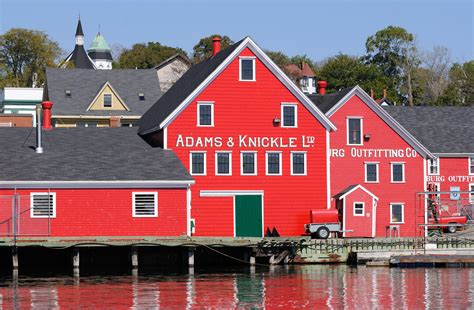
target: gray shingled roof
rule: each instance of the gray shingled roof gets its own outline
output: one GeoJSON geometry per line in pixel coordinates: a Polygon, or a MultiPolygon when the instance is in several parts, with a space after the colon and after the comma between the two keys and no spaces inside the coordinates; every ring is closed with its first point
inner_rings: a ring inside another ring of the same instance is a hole
{"type": "Polygon", "coordinates": [[[393,117],[419,141],[433,153],[463,153],[474,154],[474,107],[439,107],[419,106],[415,107],[399,106],[384,106],[383,108],[393,117]]]}
{"type": "Polygon", "coordinates": [[[335,105],[348,93],[353,89],[353,87],[349,87],[341,90],[335,93],[329,94],[319,95],[321,94],[314,94],[308,95],[309,99],[325,114],[335,105]]]}
{"type": "Polygon", "coordinates": [[[0,128],[0,145],[5,146],[0,148],[0,163],[3,163],[0,172],[0,181],[166,181],[180,181],[193,180],[174,152],[157,148],[152,148],[137,135],[135,128],[60,128],[44,132],[43,140],[44,154],[35,154],[35,130],[31,128],[0,128]]]}
{"type": "Polygon", "coordinates": [[[48,100],[52,101],[54,105],[52,111],[52,115],[77,115],[100,116],[116,115],[131,116],[140,116],[146,112],[158,99],[161,95],[156,70],[152,69],[95,70],[83,69],[65,69],[47,68],[46,73],[46,77],[45,94],[48,100]],[[107,81],[109,82],[131,111],[85,111],[99,91],[107,81]],[[139,101],[138,93],[145,93],[145,100],[139,101]],[[66,89],[71,91],[71,98],[66,98],[65,93],[66,89]]]}

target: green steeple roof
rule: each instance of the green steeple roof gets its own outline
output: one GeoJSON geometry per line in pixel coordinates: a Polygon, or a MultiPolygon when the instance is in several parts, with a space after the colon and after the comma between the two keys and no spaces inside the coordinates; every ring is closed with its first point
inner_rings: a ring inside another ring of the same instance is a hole
{"type": "Polygon", "coordinates": [[[94,39],[91,44],[89,50],[88,48],[88,52],[93,51],[111,51],[111,50],[106,41],[104,37],[99,32],[94,39]]]}

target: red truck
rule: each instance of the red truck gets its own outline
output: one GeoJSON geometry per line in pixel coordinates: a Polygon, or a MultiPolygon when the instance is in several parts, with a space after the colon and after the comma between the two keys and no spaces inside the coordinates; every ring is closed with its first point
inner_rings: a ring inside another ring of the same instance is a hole
{"type": "Polygon", "coordinates": [[[444,211],[442,207],[432,199],[428,199],[428,229],[442,229],[447,232],[451,233],[455,233],[459,228],[463,228],[467,223],[467,216],[455,213],[449,213],[448,211],[444,211]]]}

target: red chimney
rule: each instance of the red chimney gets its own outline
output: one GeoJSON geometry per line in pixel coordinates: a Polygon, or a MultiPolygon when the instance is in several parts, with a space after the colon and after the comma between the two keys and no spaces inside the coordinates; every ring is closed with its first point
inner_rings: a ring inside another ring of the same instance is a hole
{"type": "Polygon", "coordinates": [[[53,106],[53,103],[49,101],[45,101],[42,103],[43,113],[43,123],[42,125],[43,129],[48,130],[52,130],[51,119],[51,110],[53,106]]]}
{"type": "Polygon", "coordinates": [[[318,93],[321,95],[327,94],[326,93],[327,82],[325,81],[318,81],[317,83],[318,89],[318,93]]]}
{"type": "Polygon", "coordinates": [[[213,40],[213,56],[214,56],[218,53],[220,52],[221,48],[221,39],[218,37],[214,37],[213,40]]]}

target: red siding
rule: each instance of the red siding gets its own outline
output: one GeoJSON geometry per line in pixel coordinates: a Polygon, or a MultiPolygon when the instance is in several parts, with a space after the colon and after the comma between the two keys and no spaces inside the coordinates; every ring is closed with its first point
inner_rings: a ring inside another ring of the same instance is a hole
{"type": "Polygon", "coordinates": [[[352,230],[354,231],[344,233],[346,237],[372,237],[373,209],[373,197],[368,194],[364,191],[360,189],[358,189],[353,192],[347,196],[343,198],[345,205],[345,213],[343,214],[345,222],[345,230],[352,230]],[[364,203],[364,216],[358,216],[354,215],[354,202],[364,203]]]}
{"type": "MultiPolygon", "coordinates": [[[[384,156],[378,157],[366,155],[352,157],[351,152],[360,152],[370,149],[398,149],[410,154],[415,152],[406,141],[393,130],[357,96],[353,96],[338,110],[330,118],[338,130],[331,134],[331,195],[335,195],[350,185],[360,184],[379,198],[377,209],[376,230],[376,236],[385,236],[386,226],[390,224],[390,203],[395,202],[405,203],[404,215],[405,223],[400,225],[401,236],[413,236],[422,234],[419,224],[424,223],[424,205],[420,204],[415,193],[424,191],[423,178],[423,164],[424,160],[417,152],[415,157],[404,156],[397,158],[392,158],[384,156]],[[355,117],[359,116],[363,118],[363,135],[370,134],[370,141],[364,141],[362,146],[347,145],[347,119],[350,115],[355,117]],[[379,162],[379,183],[366,183],[364,162],[379,162]],[[391,162],[405,162],[405,183],[391,183],[391,162]],[[335,149],[344,151],[344,157],[338,157],[335,153],[335,149]]],[[[350,226],[345,229],[352,229],[350,226]]]]}
{"type": "MultiPolygon", "coordinates": [[[[303,225],[309,221],[309,209],[327,208],[326,159],[326,130],[319,122],[265,66],[260,60],[256,59],[256,82],[239,82],[239,59],[237,58],[167,127],[167,146],[175,151],[188,169],[190,151],[207,151],[207,176],[194,176],[196,183],[192,188],[192,216],[196,221],[196,236],[233,236],[233,197],[220,198],[208,197],[204,198],[200,197],[200,190],[264,190],[264,227],[276,228],[282,236],[299,235],[303,234],[303,225]],[[281,137],[285,140],[291,137],[297,137],[297,148],[251,148],[239,147],[236,142],[231,148],[226,145],[227,138],[232,137],[235,142],[239,135],[247,135],[251,137],[281,137]],[[273,125],[273,118],[281,118],[281,105],[284,102],[298,103],[298,128],[283,128],[273,125]],[[184,136],[199,137],[222,137],[224,145],[220,147],[176,147],[177,138],[180,134],[184,136]],[[197,127],[197,101],[214,101],[214,127],[197,127]],[[265,153],[268,149],[282,151],[282,176],[265,176],[265,153]],[[258,176],[240,176],[240,151],[257,151],[258,176]],[[217,150],[232,151],[232,176],[215,176],[215,154],[217,150]],[[307,151],[307,176],[290,176],[290,151],[307,151]],[[310,148],[301,148],[301,139],[302,135],[315,137],[316,144],[310,148]]],[[[241,55],[252,56],[252,52],[247,49],[241,55]]]]}
{"type": "MultiPolygon", "coordinates": [[[[50,192],[56,192],[56,217],[50,220],[51,236],[177,236],[186,235],[187,224],[186,219],[186,189],[50,189],[50,192]],[[132,192],[158,192],[158,217],[132,217],[132,192]]],[[[20,234],[46,234],[48,225],[47,219],[30,218],[29,206],[23,205],[20,220],[20,234]]],[[[26,198],[21,200],[29,204],[29,194],[35,192],[48,192],[46,188],[36,190],[17,190],[16,193],[26,198]]],[[[0,196],[13,194],[13,190],[0,190],[0,196]]],[[[7,228],[4,224],[0,229],[2,234],[6,232],[7,228]]],[[[9,214],[1,214],[4,219],[11,217],[11,210],[9,214]]]]}

